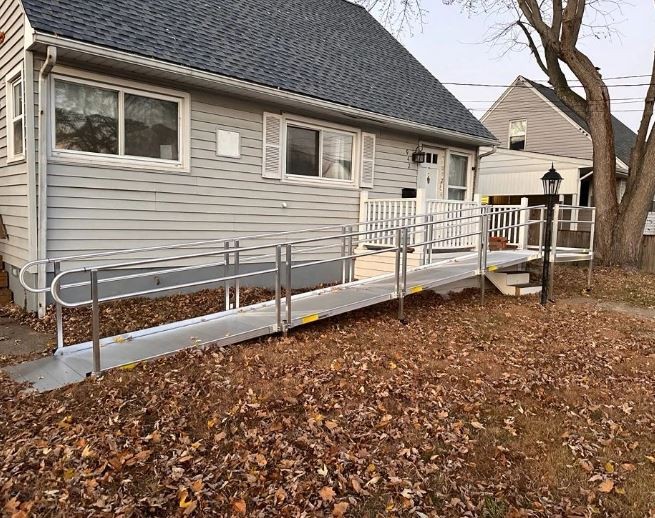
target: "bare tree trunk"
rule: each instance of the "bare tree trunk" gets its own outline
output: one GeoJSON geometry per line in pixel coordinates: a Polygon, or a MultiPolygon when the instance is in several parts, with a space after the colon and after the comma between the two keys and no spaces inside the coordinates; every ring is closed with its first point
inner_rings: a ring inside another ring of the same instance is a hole
{"type": "Polygon", "coordinates": [[[607,145],[608,142],[614,142],[611,118],[608,112],[593,109],[596,103],[592,101],[588,121],[594,150],[593,157],[593,172],[594,204],[596,208],[596,232],[595,249],[599,262],[603,263],[612,259],[612,251],[615,245],[614,238],[618,213],[618,207],[616,183],[616,161],[614,145],[607,145]]]}
{"type": "Polygon", "coordinates": [[[641,243],[643,238],[643,226],[641,222],[645,221],[653,201],[655,189],[655,147],[651,145],[644,156],[640,169],[646,172],[639,175],[638,181],[629,183],[625,196],[629,196],[629,202],[621,205],[614,234],[614,241],[611,252],[606,261],[612,264],[634,267],[638,267],[640,262],[641,243]]]}

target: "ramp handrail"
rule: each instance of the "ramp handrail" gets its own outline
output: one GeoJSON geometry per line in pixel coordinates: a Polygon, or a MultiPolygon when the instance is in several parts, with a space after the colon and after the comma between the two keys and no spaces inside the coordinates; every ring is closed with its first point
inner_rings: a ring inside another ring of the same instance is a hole
{"type": "Polygon", "coordinates": [[[55,258],[28,263],[21,272],[21,283],[23,272],[36,264],[83,260],[108,258],[120,254],[172,250],[187,247],[214,245],[211,250],[161,257],[118,261],[113,263],[81,266],[56,272],[51,284],[45,290],[50,291],[57,306],[58,348],[63,348],[63,326],[61,311],[63,307],[91,306],[94,361],[94,373],[101,371],[100,356],[99,305],[106,302],[211,284],[223,283],[225,294],[225,311],[239,310],[240,280],[263,275],[275,275],[275,288],[276,330],[285,332],[293,325],[291,310],[292,271],[328,263],[342,263],[342,281],[336,288],[355,282],[353,260],[359,257],[395,252],[395,296],[399,301],[399,315],[403,314],[403,300],[407,292],[407,256],[409,249],[423,248],[423,258],[429,257],[429,262],[418,267],[424,268],[432,262],[432,249],[435,244],[462,238],[476,237],[480,276],[486,273],[489,235],[507,229],[517,229],[538,224],[543,228],[545,205],[503,207],[502,212],[518,213],[540,210],[539,220],[526,217],[510,219],[521,223],[500,226],[491,224],[491,210],[486,206],[459,208],[453,211],[389,218],[393,225],[382,230],[372,230],[367,226],[369,222],[335,225],[247,236],[230,239],[203,241],[55,258]],[[223,271],[205,278],[126,292],[102,295],[99,288],[105,284],[195,270],[223,267],[223,271]],[[152,271],[129,273],[99,279],[99,273],[148,267],[161,263],[211,257],[216,258],[196,264],[177,266],[163,266],[152,271]],[[355,250],[355,246],[367,245],[367,235],[392,235],[391,244],[377,249],[355,250]],[[88,287],[91,291],[88,299],[72,301],[63,296],[63,290],[88,287]],[[239,271],[242,265],[274,257],[274,266],[266,265],[247,272],[239,271]],[[298,257],[318,251],[325,253],[327,257],[302,262],[298,257]],[[290,239],[264,243],[255,243],[260,239],[283,236],[290,239]],[[456,231],[446,236],[439,235],[439,231],[445,224],[456,231]],[[282,318],[283,301],[282,286],[286,291],[284,307],[287,319],[282,318]],[[75,276],[89,274],[88,280],[76,280],[75,276]],[[325,231],[326,235],[303,235],[325,231]],[[241,257],[251,252],[257,255],[241,257]],[[419,236],[411,241],[410,236],[419,236]],[[64,282],[72,276],[71,282],[64,282]]]}

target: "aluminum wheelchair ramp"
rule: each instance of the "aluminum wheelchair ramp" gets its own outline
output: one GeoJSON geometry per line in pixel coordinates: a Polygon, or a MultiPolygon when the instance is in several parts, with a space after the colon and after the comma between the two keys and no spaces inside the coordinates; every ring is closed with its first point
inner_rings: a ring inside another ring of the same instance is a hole
{"type": "MultiPolygon", "coordinates": [[[[100,345],[103,371],[132,365],[139,362],[171,354],[192,347],[211,344],[229,345],[278,332],[276,300],[255,305],[164,325],[115,337],[102,339],[100,345]]],[[[330,317],[398,298],[396,277],[394,273],[369,279],[304,293],[291,297],[291,321],[286,324],[289,329],[330,317]]],[[[87,342],[64,348],[56,355],[8,367],[4,370],[16,381],[30,383],[37,391],[47,391],[81,381],[93,372],[93,343],[87,342]]],[[[448,259],[411,270],[406,273],[406,293],[411,294],[479,276],[480,272],[478,253],[449,254],[448,259]]],[[[529,250],[488,251],[487,258],[487,269],[501,269],[540,258],[539,251],[529,250]]],[[[282,300],[281,310],[286,314],[286,301],[282,300]]]]}

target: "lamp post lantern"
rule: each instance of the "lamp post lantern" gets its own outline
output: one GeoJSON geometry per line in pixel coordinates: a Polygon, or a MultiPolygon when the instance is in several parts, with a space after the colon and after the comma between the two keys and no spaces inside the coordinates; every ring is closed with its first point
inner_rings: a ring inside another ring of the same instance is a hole
{"type": "Polygon", "coordinates": [[[553,163],[551,168],[542,178],[543,188],[547,201],[546,219],[543,238],[544,242],[542,281],[541,304],[546,305],[549,298],[548,292],[550,275],[550,262],[555,202],[561,184],[563,179],[560,174],[556,171],[553,163]]]}

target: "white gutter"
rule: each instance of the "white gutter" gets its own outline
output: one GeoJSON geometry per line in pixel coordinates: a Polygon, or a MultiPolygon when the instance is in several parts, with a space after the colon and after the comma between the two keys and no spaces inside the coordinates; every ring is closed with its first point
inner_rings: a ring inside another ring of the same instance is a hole
{"type": "Polygon", "coordinates": [[[497,145],[497,140],[479,137],[398,118],[315,98],[213,73],[201,71],[190,67],[168,63],[152,58],[147,58],[126,52],[43,33],[35,32],[33,45],[55,45],[62,50],[66,49],[153,70],[176,74],[213,83],[218,86],[227,87],[244,95],[253,94],[289,101],[297,105],[325,109],[348,116],[366,119],[380,124],[393,126],[406,131],[431,135],[442,138],[479,146],[497,145]]]}
{"type": "MultiPolygon", "coordinates": [[[[46,58],[40,70],[38,99],[39,109],[38,117],[39,123],[38,179],[38,211],[37,223],[38,227],[37,256],[39,260],[45,259],[47,254],[47,167],[48,129],[47,102],[49,89],[47,79],[57,61],[57,49],[52,46],[48,46],[46,58]]],[[[40,264],[37,271],[37,286],[42,287],[46,286],[47,276],[45,264],[40,264]]],[[[46,307],[46,293],[40,293],[38,300],[38,311],[40,317],[44,316],[46,307]]]]}

